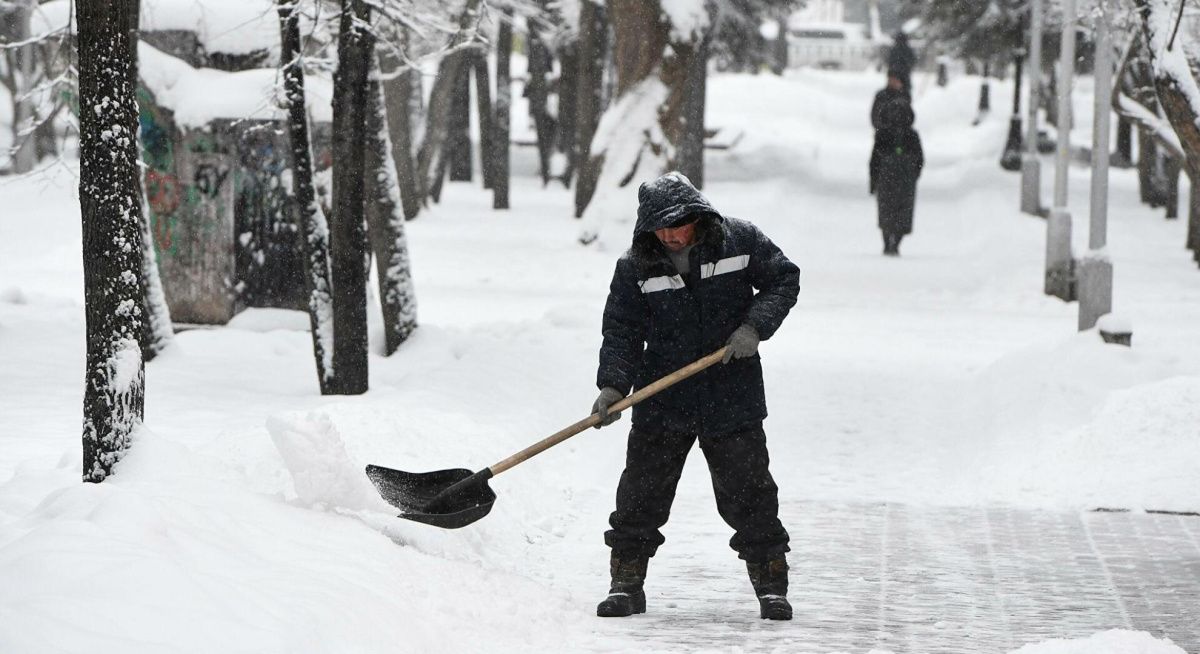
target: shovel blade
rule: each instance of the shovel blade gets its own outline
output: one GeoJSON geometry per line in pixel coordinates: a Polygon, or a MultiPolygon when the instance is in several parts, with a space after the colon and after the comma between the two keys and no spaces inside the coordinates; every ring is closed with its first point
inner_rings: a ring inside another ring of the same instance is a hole
{"type": "Polygon", "coordinates": [[[460,528],[481,519],[489,513],[497,496],[485,481],[473,484],[450,495],[439,497],[443,491],[475,473],[466,469],[450,469],[419,473],[412,473],[380,466],[368,465],[365,471],[383,499],[401,511],[398,517],[447,529],[460,528]],[[435,497],[439,501],[434,505],[435,497]]]}

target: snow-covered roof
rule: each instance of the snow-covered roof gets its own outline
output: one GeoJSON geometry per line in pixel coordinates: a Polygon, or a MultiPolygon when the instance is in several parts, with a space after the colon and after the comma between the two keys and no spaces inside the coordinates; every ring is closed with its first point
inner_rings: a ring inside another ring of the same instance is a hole
{"type": "MultiPolygon", "coordinates": [[[[178,30],[194,32],[205,51],[211,53],[244,54],[264,50],[276,55],[279,51],[280,31],[276,6],[272,0],[142,0],[140,14],[139,29],[143,31],[161,31],[178,30]]],[[[62,29],[72,22],[70,0],[54,0],[38,6],[33,16],[31,26],[33,34],[43,34],[62,29]]]]}
{"type": "MultiPolygon", "coordinates": [[[[287,116],[279,101],[281,80],[276,69],[258,69],[236,72],[228,72],[206,68],[193,68],[185,62],[162,52],[143,42],[139,46],[139,76],[158,104],[174,112],[174,119],[180,127],[200,128],[216,119],[248,118],[270,120],[282,120],[287,116]]],[[[331,122],[332,83],[328,78],[310,74],[304,79],[309,114],[314,122],[331,122]]]]}

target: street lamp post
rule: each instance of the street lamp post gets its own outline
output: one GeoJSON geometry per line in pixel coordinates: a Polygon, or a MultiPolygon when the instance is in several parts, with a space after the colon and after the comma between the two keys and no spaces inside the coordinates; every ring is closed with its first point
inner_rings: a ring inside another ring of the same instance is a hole
{"type": "Polygon", "coordinates": [[[1093,328],[1101,316],[1112,312],[1113,266],[1106,250],[1107,204],[1109,157],[1110,98],[1112,82],[1111,41],[1107,15],[1102,4],[1096,22],[1094,117],[1089,235],[1089,250],[1080,262],[1078,284],[1079,305],[1078,328],[1081,331],[1093,328]]]}
{"type": "Polygon", "coordinates": [[[1031,0],[1031,7],[1029,56],[1027,60],[1029,85],[1027,131],[1024,144],[1025,152],[1022,161],[1021,210],[1032,215],[1044,216],[1040,195],[1040,164],[1037,147],[1039,139],[1038,116],[1040,101],[1043,19],[1042,0],[1031,0]]]}
{"type": "Polygon", "coordinates": [[[1013,110],[1011,115],[1009,130],[1004,150],[1001,157],[1000,164],[1003,169],[1011,171],[1021,170],[1023,163],[1023,158],[1021,153],[1022,137],[1022,122],[1020,114],[1021,85],[1023,64],[1023,58],[1026,51],[1022,48],[1016,48],[1014,64],[1015,69],[1014,76],[1013,110]]]}
{"type": "Polygon", "coordinates": [[[1062,0],[1063,21],[1058,91],[1058,126],[1054,197],[1054,203],[1047,222],[1046,255],[1044,277],[1044,292],[1066,301],[1074,301],[1074,261],[1071,249],[1072,221],[1068,208],[1068,180],[1070,157],[1070,126],[1072,122],[1071,95],[1074,74],[1076,13],[1074,0],[1062,0]]]}

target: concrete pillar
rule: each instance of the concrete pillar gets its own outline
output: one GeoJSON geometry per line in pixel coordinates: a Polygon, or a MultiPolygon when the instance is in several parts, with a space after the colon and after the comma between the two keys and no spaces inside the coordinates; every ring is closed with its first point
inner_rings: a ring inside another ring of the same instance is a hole
{"type": "Polygon", "coordinates": [[[1043,0],[1031,0],[1031,22],[1028,64],[1028,77],[1029,83],[1027,132],[1025,140],[1025,150],[1022,160],[1021,211],[1032,215],[1045,216],[1045,211],[1041,203],[1040,190],[1040,164],[1037,147],[1039,138],[1038,119],[1038,111],[1040,104],[1040,95],[1043,21],[1043,0]]]}
{"type": "Polygon", "coordinates": [[[1072,224],[1068,206],[1068,180],[1070,157],[1071,94],[1073,85],[1075,50],[1075,0],[1062,0],[1064,20],[1062,39],[1058,89],[1058,129],[1054,203],[1048,219],[1044,284],[1044,292],[1067,301],[1074,301],[1074,262],[1071,250],[1072,224]]]}
{"type": "Polygon", "coordinates": [[[1091,329],[1100,317],[1110,312],[1112,307],[1113,266],[1106,253],[1107,203],[1109,163],[1110,100],[1112,81],[1111,40],[1107,14],[1101,2],[1101,12],[1097,15],[1095,36],[1096,41],[1093,146],[1090,204],[1089,251],[1081,262],[1078,281],[1079,308],[1078,327],[1080,331],[1091,329]]]}

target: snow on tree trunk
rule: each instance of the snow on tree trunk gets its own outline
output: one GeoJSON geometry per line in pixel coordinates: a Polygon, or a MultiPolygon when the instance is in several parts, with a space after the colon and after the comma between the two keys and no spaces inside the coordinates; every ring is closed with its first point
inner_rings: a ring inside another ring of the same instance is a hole
{"type": "Polygon", "coordinates": [[[364,149],[366,141],[366,121],[370,99],[368,95],[368,76],[374,50],[374,39],[368,24],[369,7],[364,0],[343,0],[338,43],[338,62],[334,78],[333,107],[333,162],[331,244],[334,337],[332,362],[335,373],[333,387],[335,394],[362,394],[368,389],[367,284],[367,244],[364,213],[365,183],[364,149]]]}
{"type": "MultiPolygon", "coordinates": [[[[149,209],[145,200],[144,175],[138,174],[139,196],[142,200],[140,221],[142,260],[141,294],[146,315],[140,340],[142,355],[146,362],[151,361],[173,341],[174,331],[159,272],[154,241],[151,230],[149,209]]],[[[140,16],[140,3],[133,2],[128,5],[131,34],[130,41],[133,45],[130,52],[130,84],[136,89],[138,84],[137,71],[138,66],[137,47],[138,38],[136,30],[140,16]]],[[[138,149],[140,162],[142,149],[139,128],[138,133],[138,149]]],[[[53,125],[49,120],[42,125],[53,125]]]]}
{"type": "Polygon", "coordinates": [[[492,170],[491,182],[493,193],[493,209],[509,209],[511,100],[511,81],[510,70],[513,35],[511,22],[512,14],[511,10],[501,10],[497,39],[497,50],[496,89],[494,130],[489,157],[492,170]]]}
{"type": "Polygon", "coordinates": [[[1188,38],[1187,30],[1180,30],[1174,43],[1170,44],[1175,24],[1175,9],[1168,0],[1134,0],[1148,48],[1155,86],[1160,104],[1178,137],[1184,153],[1184,168],[1192,185],[1189,204],[1189,217],[1186,244],[1200,262],[1200,194],[1195,191],[1200,182],[1200,88],[1195,75],[1200,62],[1188,59],[1185,43],[1188,38]]]}
{"type": "Polygon", "coordinates": [[[391,355],[407,338],[416,327],[416,300],[402,213],[396,168],[391,156],[392,148],[389,136],[386,103],[378,76],[379,68],[376,62],[369,86],[370,109],[367,116],[367,141],[365,157],[367,187],[366,191],[366,211],[369,228],[369,237],[376,261],[380,296],[385,329],[385,346],[387,355],[391,355]]]}
{"type": "Polygon", "coordinates": [[[631,182],[655,177],[677,164],[686,124],[683,118],[689,72],[697,47],[705,36],[709,21],[705,3],[701,0],[664,0],[660,1],[610,0],[607,4],[615,38],[614,56],[617,75],[616,101],[602,117],[592,143],[588,166],[599,166],[595,194],[583,214],[584,226],[579,238],[585,245],[599,239],[612,225],[615,242],[628,242],[632,195],[623,189],[631,182]]]}
{"type": "Polygon", "coordinates": [[[627,238],[632,231],[631,221],[636,214],[636,193],[624,189],[639,175],[643,178],[656,176],[666,170],[668,159],[667,144],[658,120],[659,109],[668,97],[669,90],[657,76],[649,76],[621,96],[602,116],[591,146],[592,155],[589,165],[600,171],[596,185],[597,189],[583,216],[583,227],[578,239],[585,245],[597,240],[605,230],[614,229],[613,238],[619,241],[627,238]]]}
{"type": "Polygon", "coordinates": [[[157,257],[149,222],[149,212],[143,203],[140,221],[141,235],[141,245],[143,261],[142,282],[143,303],[146,309],[147,315],[142,336],[142,353],[147,362],[153,360],[156,356],[170,345],[174,337],[173,325],[163,289],[158,268],[157,257]]]}
{"type": "Polygon", "coordinates": [[[333,307],[329,254],[329,231],[324,212],[317,200],[313,178],[312,151],[309,136],[301,41],[296,0],[278,0],[281,26],[281,64],[287,115],[291,163],[292,194],[297,208],[297,217],[304,247],[305,286],[318,382],[322,394],[334,393],[333,340],[333,307]]]}
{"type": "Polygon", "coordinates": [[[80,127],[80,197],[82,222],[87,350],[83,415],[83,480],[95,482],[103,481],[123,455],[142,422],[144,411],[144,366],[139,339],[143,330],[141,201],[137,143],[138,113],[132,81],[136,76],[132,54],[136,25],[130,25],[130,4],[136,0],[99,0],[77,3],[80,127]]]}
{"type": "Polygon", "coordinates": [[[578,170],[575,191],[575,217],[581,217],[595,190],[599,170],[590,165],[592,139],[595,133],[603,107],[603,76],[608,47],[608,27],[604,6],[594,0],[582,0],[580,12],[578,50],[576,138],[576,166],[578,170]]]}

